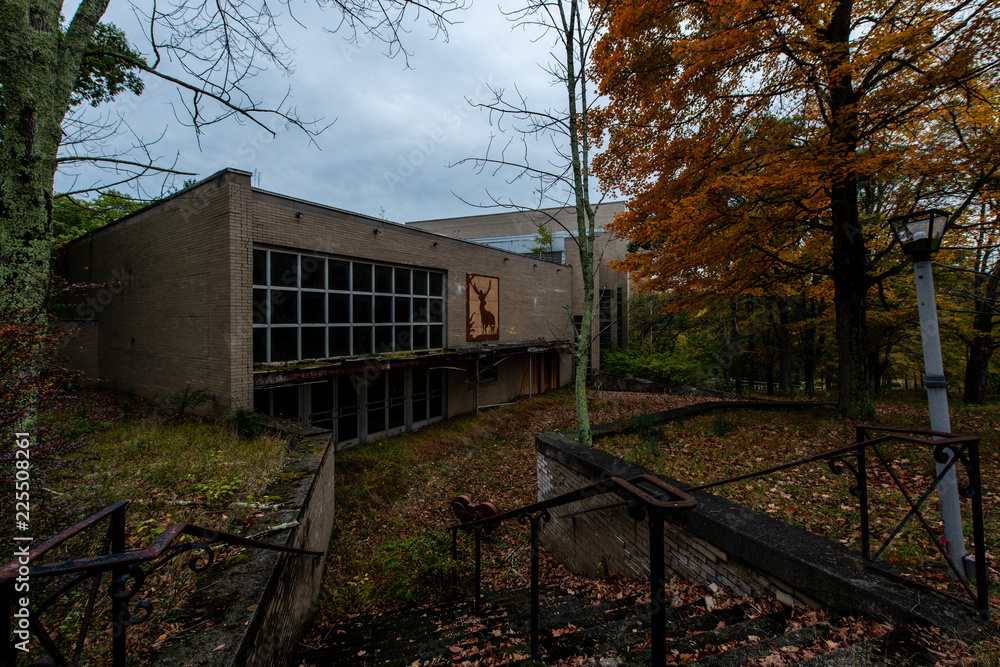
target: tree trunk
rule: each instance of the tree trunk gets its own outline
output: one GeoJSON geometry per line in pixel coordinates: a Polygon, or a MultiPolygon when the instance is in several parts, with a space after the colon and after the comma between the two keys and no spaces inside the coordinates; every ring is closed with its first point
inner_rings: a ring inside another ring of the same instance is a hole
{"type": "Polygon", "coordinates": [[[565,83],[568,96],[568,123],[570,151],[574,181],[577,226],[583,289],[584,309],[577,347],[575,397],[579,442],[586,446],[592,446],[586,392],[586,382],[590,365],[592,323],[594,312],[594,243],[595,213],[591,207],[589,197],[589,138],[587,128],[587,86],[584,54],[577,54],[575,40],[578,23],[581,19],[579,3],[574,0],[569,5],[569,17],[563,15],[563,38],[565,42],[565,83]],[[578,101],[578,85],[581,97],[578,101]]]}
{"type": "Polygon", "coordinates": [[[61,34],[59,3],[4,3],[0,8],[0,34],[4,35],[5,44],[0,53],[0,87],[3,91],[0,144],[0,313],[5,317],[34,317],[42,310],[49,273],[52,200],[57,153],[62,139],[61,127],[86,49],[109,1],[83,0],[65,34],[61,34]]]}
{"type": "Polygon", "coordinates": [[[963,401],[967,404],[985,404],[987,393],[989,374],[989,363],[994,349],[994,345],[990,335],[992,327],[992,317],[984,313],[976,316],[974,327],[977,333],[972,340],[969,351],[969,358],[966,368],[963,401]]]}
{"type": "Polygon", "coordinates": [[[835,164],[834,177],[831,184],[831,218],[833,229],[833,275],[838,356],[838,408],[841,415],[852,418],[874,416],[874,407],[867,364],[868,348],[866,325],[867,261],[868,255],[859,217],[857,175],[853,165],[858,143],[858,100],[853,88],[850,64],[850,43],[853,0],[841,0],[833,5],[830,24],[826,32],[830,43],[827,66],[831,78],[829,104],[830,110],[831,156],[835,164]]]}
{"type": "MultiPolygon", "coordinates": [[[[815,327],[810,326],[804,333],[803,338],[803,359],[805,390],[806,394],[810,397],[815,396],[816,367],[817,351],[817,339],[815,327]]],[[[810,306],[810,308],[815,316],[815,305],[813,302],[810,306]]]]}
{"type": "Polygon", "coordinates": [[[791,370],[791,360],[792,354],[791,347],[791,334],[789,328],[789,306],[787,298],[783,297],[778,300],[777,304],[779,311],[779,394],[785,397],[790,397],[794,394],[792,385],[791,370]]]}

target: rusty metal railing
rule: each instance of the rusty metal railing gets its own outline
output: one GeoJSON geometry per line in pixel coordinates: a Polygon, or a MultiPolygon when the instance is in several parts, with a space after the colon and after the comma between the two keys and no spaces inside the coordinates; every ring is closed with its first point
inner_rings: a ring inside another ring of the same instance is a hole
{"type": "MultiPolygon", "coordinates": [[[[985,550],[984,525],[978,437],[924,430],[865,425],[856,425],[856,443],[767,468],[685,489],[688,494],[772,474],[816,462],[826,462],[833,474],[842,475],[849,471],[855,479],[848,491],[858,499],[860,519],[861,551],[867,568],[907,586],[940,594],[964,605],[973,607],[983,619],[989,618],[988,571],[985,550]],[[971,502],[973,550],[972,568],[975,585],[971,584],[965,571],[955,566],[948,557],[947,546],[941,543],[921,509],[947,473],[960,462],[969,481],[959,487],[959,494],[971,502]],[[905,526],[915,517],[968,596],[964,598],[880,567],[876,564],[905,526]],[[869,471],[869,451],[874,455],[874,461],[882,465],[909,506],[909,510],[872,555],[868,489],[869,471]],[[908,443],[928,449],[935,460],[942,465],[935,478],[920,493],[915,493],[905,484],[892,461],[879,447],[895,442],[908,443]],[[880,436],[870,437],[871,432],[884,432],[880,436]]],[[[592,512],[626,504],[621,502],[586,509],[568,516],[592,512]]]]}
{"type": "Polygon", "coordinates": [[[842,475],[849,471],[855,480],[848,490],[858,501],[859,506],[862,556],[867,562],[866,567],[908,586],[934,592],[976,609],[983,620],[989,618],[988,575],[985,548],[979,451],[979,439],[975,437],[925,430],[866,425],[856,425],[856,440],[855,444],[765,469],[685,489],[690,493],[761,476],[818,461],[826,461],[832,473],[842,475]],[[965,570],[953,564],[947,553],[948,545],[942,544],[921,509],[946,475],[959,463],[964,468],[968,481],[959,488],[960,495],[971,501],[972,534],[974,555],[972,566],[976,583],[972,586],[965,570]],[[967,595],[966,599],[880,567],[876,563],[908,523],[915,517],[967,595]],[[908,505],[909,510],[890,532],[872,555],[868,489],[869,469],[869,452],[875,455],[873,461],[881,464],[908,505]],[[903,480],[892,460],[879,447],[890,443],[907,443],[926,448],[941,467],[932,481],[919,493],[911,490],[903,480]],[[870,437],[870,432],[884,432],[876,437],[870,437]]]}
{"type": "Polygon", "coordinates": [[[145,549],[125,550],[127,501],[121,501],[111,505],[21,554],[15,559],[0,568],[0,667],[15,667],[20,656],[27,656],[28,637],[36,638],[46,655],[34,664],[58,665],[79,665],[89,631],[97,625],[93,620],[101,591],[111,599],[110,614],[105,625],[110,628],[112,663],[114,667],[125,667],[127,660],[126,632],[128,628],[147,621],[152,613],[152,604],[137,595],[147,578],[176,557],[196,551],[187,564],[193,572],[201,572],[209,568],[214,560],[213,544],[225,544],[316,556],[323,553],[266,543],[185,523],[174,523],[145,549]],[[81,585],[90,580],[79,630],[70,650],[62,650],[42,619],[44,614],[55,607],[81,585]],[[51,563],[39,563],[46,554],[106,520],[107,525],[100,555],[51,563]],[[40,603],[34,603],[38,580],[52,580],[40,603]],[[178,541],[181,536],[192,536],[196,541],[178,541]],[[106,586],[102,585],[105,573],[110,575],[106,586]],[[31,597],[24,595],[25,584],[31,592],[31,597]]]}
{"type": "Polygon", "coordinates": [[[530,652],[533,659],[539,658],[539,536],[541,524],[551,519],[550,510],[578,501],[611,493],[626,497],[629,514],[638,521],[648,517],[649,527],[651,606],[652,664],[664,664],[666,659],[666,614],[664,544],[663,536],[665,515],[669,512],[693,508],[696,504],[695,498],[650,474],[628,479],[613,477],[559,496],[500,514],[492,503],[473,504],[467,496],[460,496],[452,502],[452,508],[461,523],[448,527],[452,532],[452,558],[457,560],[457,536],[459,532],[473,533],[475,542],[474,598],[476,611],[480,609],[481,587],[481,546],[484,536],[496,530],[505,520],[516,519],[519,523],[528,525],[530,532],[530,652]]]}

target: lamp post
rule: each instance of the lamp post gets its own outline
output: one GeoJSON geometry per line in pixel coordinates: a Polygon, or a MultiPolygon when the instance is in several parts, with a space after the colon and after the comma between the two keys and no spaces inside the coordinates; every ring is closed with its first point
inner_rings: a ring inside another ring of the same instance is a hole
{"type": "MultiPolygon", "coordinates": [[[[951,433],[946,384],[941,353],[934,286],[931,265],[931,254],[940,247],[941,239],[947,228],[950,214],[937,208],[888,219],[891,227],[904,252],[913,258],[920,326],[925,368],[925,380],[932,431],[951,433]]],[[[966,575],[967,565],[959,496],[955,471],[953,466],[938,485],[942,516],[944,537],[947,542],[949,559],[959,573],[966,575]]],[[[935,461],[938,474],[948,464],[935,461]]],[[[949,451],[949,462],[954,455],[949,451]]]]}

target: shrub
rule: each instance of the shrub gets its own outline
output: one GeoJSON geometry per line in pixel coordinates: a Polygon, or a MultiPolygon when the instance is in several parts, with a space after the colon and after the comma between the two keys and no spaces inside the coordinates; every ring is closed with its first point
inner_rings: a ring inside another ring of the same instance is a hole
{"type": "Polygon", "coordinates": [[[226,418],[226,423],[241,437],[248,439],[255,439],[263,431],[263,427],[255,421],[256,414],[254,411],[241,407],[229,413],[226,418]]]}
{"type": "Polygon", "coordinates": [[[168,419],[183,419],[187,410],[196,408],[214,401],[214,395],[207,388],[199,389],[192,389],[191,385],[187,384],[184,389],[178,392],[156,400],[162,414],[166,415],[168,419]]]}
{"type": "Polygon", "coordinates": [[[451,541],[450,535],[445,532],[428,532],[386,544],[382,563],[386,589],[396,603],[412,604],[416,603],[423,604],[437,602],[457,592],[465,583],[465,575],[455,571],[464,565],[452,561],[450,557],[451,541]]]}
{"type": "Polygon", "coordinates": [[[671,386],[696,383],[699,378],[699,373],[696,365],[686,360],[662,353],[658,354],[633,355],[625,352],[617,351],[609,351],[602,359],[601,364],[602,370],[609,373],[648,380],[671,386]]]}

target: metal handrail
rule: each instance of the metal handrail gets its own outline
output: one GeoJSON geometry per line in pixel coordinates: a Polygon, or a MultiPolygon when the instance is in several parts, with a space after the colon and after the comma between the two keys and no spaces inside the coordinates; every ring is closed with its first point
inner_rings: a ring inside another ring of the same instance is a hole
{"type": "Polygon", "coordinates": [[[460,523],[447,528],[452,531],[452,558],[457,560],[457,535],[459,531],[472,532],[475,538],[475,610],[479,612],[481,593],[481,544],[483,536],[504,521],[514,519],[530,528],[531,589],[530,654],[533,659],[539,658],[539,536],[541,523],[552,519],[549,510],[585,499],[613,493],[628,497],[629,514],[638,521],[649,517],[650,575],[651,597],[652,653],[653,664],[664,664],[666,657],[666,611],[664,547],[663,539],[664,516],[667,512],[692,509],[698,502],[686,492],[678,489],[656,476],[645,474],[629,479],[612,477],[558,496],[513,510],[460,523]],[[641,488],[640,483],[656,487],[652,491],[641,488]]]}
{"type": "MultiPolygon", "coordinates": [[[[861,552],[868,568],[911,587],[934,592],[976,609],[983,619],[989,618],[988,568],[986,563],[978,437],[929,430],[856,424],[856,443],[748,473],[684,489],[688,494],[767,475],[815,462],[826,461],[833,474],[841,475],[850,470],[855,482],[848,491],[859,500],[860,524],[862,544],[861,552]],[[962,464],[970,481],[959,489],[960,495],[971,500],[973,526],[975,590],[970,586],[967,575],[954,565],[920,510],[944,477],[958,463],[962,464]],[[874,565],[912,518],[917,519],[967,594],[968,600],[874,565]],[[867,486],[868,464],[866,453],[870,450],[875,454],[911,508],[872,556],[867,486]],[[894,442],[910,443],[932,448],[935,460],[943,464],[941,470],[916,500],[879,449],[880,445],[894,442]],[[869,431],[884,431],[887,435],[868,438],[869,431]],[[849,463],[852,456],[856,464],[849,463]]],[[[626,503],[613,503],[570,513],[566,518],[609,508],[621,506],[626,503]]]]}
{"type": "Polygon", "coordinates": [[[0,667],[14,667],[17,663],[21,637],[26,647],[29,634],[38,639],[50,660],[45,664],[79,665],[104,573],[111,573],[106,593],[112,600],[110,619],[113,667],[124,667],[127,661],[126,642],[127,628],[147,621],[152,613],[152,605],[137,595],[145,580],[154,572],[181,554],[197,551],[187,564],[193,572],[201,572],[209,568],[214,560],[213,545],[221,543],[291,553],[320,556],[324,553],[262,542],[186,523],[174,523],[145,549],[125,550],[127,501],[119,501],[105,508],[27,551],[23,557],[0,567],[0,667]],[[61,650],[41,619],[41,615],[62,599],[64,595],[88,579],[92,579],[79,632],[70,658],[61,650]],[[46,564],[36,564],[41,557],[104,520],[109,521],[100,555],[46,564]],[[17,591],[15,584],[35,578],[55,579],[68,576],[41,604],[20,607],[24,594],[17,591]],[[175,542],[183,535],[199,538],[191,542],[175,542]],[[26,611],[27,629],[21,624],[22,610],[26,611]],[[132,605],[138,613],[130,611],[132,605]]]}

